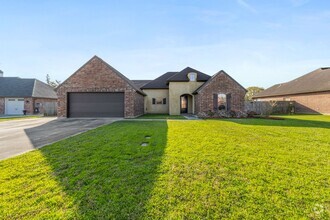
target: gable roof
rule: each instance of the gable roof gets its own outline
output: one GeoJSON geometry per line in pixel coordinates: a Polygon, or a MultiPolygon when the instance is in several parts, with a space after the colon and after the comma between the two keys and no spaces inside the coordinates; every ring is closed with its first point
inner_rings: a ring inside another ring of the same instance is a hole
{"type": "Polygon", "coordinates": [[[153,80],[131,80],[137,87],[141,89],[141,87],[142,87],[148,83],[152,81],[153,80]]]}
{"type": "Polygon", "coordinates": [[[53,88],[47,84],[40,81],[36,79],[35,80],[34,88],[33,90],[32,97],[36,97],[51,98],[57,98],[57,95],[54,89],[55,88],[53,88]]]}
{"type": "Polygon", "coordinates": [[[196,90],[192,93],[195,94],[199,94],[197,93],[204,89],[207,85],[215,79],[218,75],[223,74],[224,74],[236,83],[244,90],[247,92],[247,90],[239,83],[223,70],[220,71],[215,74],[210,78],[209,79],[209,80],[202,85],[196,90]]]}
{"type": "Polygon", "coordinates": [[[168,89],[169,87],[167,81],[168,79],[178,73],[179,72],[168,72],[164,74],[155,79],[141,87],[141,89],[168,89]]]}
{"type": "Polygon", "coordinates": [[[24,79],[17,77],[0,77],[0,96],[3,97],[25,97],[52,98],[56,99],[57,97],[56,93],[53,88],[46,84],[36,79],[24,79]]]}
{"type": "Polygon", "coordinates": [[[73,76],[86,66],[87,64],[91,62],[95,59],[100,61],[104,64],[110,69],[114,72],[122,79],[128,83],[135,91],[145,96],[146,94],[139,88],[130,80],[125,76],[122,74],[117,70],[106,62],[97,56],[95,55],[82,66],[69,77],[55,89],[57,90],[64,84],[73,76]]]}
{"type": "Polygon", "coordinates": [[[201,82],[205,82],[212,77],[208,75],[192,68],[188,67],[186,67],[186,68],[182,70],[176,74],[169,78],[168,79],[167,81],[170,82],[189,82],[188,73],[193,72],[197,73],[197,81],[201,82]]]}
{"type": "Polygon", "coordinates": [[[253,96],[253,98],[270,97],[274,96],[287,95],[296,94],[309,93],[326,91],[330,91],[330,68],[320,68],[313,71],[295,79],[291,81],[284,83],[274,85],[267,89],[253,96]]]}

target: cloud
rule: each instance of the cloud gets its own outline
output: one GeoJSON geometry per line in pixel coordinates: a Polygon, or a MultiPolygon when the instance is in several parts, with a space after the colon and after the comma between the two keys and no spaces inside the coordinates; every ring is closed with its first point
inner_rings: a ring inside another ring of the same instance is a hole
{"type": "Polygon", "coordinates": [[[237,2],[236,0],[237,4],[243,8],[244,8],[252,13],[256,14],[257,12],[257,11],[254,7],[249,4],[244,0],[237,0],[237,2]]]}

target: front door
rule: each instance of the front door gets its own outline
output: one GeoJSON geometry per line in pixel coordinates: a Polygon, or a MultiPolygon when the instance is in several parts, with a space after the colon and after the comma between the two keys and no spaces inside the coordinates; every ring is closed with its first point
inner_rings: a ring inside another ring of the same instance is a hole
{"type": "Polygon", "coordinates": [[[180,112],[183,113],[188,113],[188,96],[186,95],[184,95],[180,97],[181,101],[180,99],[180,112]]]}

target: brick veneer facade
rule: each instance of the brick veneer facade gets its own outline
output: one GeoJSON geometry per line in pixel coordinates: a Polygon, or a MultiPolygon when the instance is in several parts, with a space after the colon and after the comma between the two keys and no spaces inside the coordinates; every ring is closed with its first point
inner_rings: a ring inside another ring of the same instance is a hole
{"type": "Polygon", "coordinates": [[[31,115],[32,114],[44,114],[44,107],[45,103],[53,102],[56,103],[57,101],[57,99],[43,98],[25,98],[24,101],[25,101],[24,105],[24,109],[27,110],[27,114],[31,115]],[[39,112],[35,112],[36,104],[39,103],[40,103],[39,108],[38,106],[39,112]]]}
{"type": "Polygon", "coordinates": [[[310,93],[291,95],[286,95],[274,97],[272,97],[259,98],[256,100],[261,101],[295,101],[295,112],[298,113],[309,113],[320,114],[318,113],[325,114],[330,114],[330,91],[326,92],[322,92],[310,93]]]}
{"type": "Polygon", "coordinates": [[[244,98],[247,91],[239,84],[227,74],[225,72],[221,71],[213,77],[210,82],[207,82],[195,96],[195,110],[196,114],[204,112],[205,113],[209,111],[214,111],[214,106],[213,95],[218,93],[231,94],[231,110],[238,111],[244,111],[244,98]]]}
{"type": "MultiPolygon", "coordinates": [[[[44,109],[43,107],[46,102],[52,102],[56,103],[57,101],[57,99],[43,98],[39,98],[27,97],[29,98],[24,98],[24,110],[28,111],[25,113],[29,115],[30,115],[38,113],[38,114],[42,114],[44,113],[44,109]],[[36,106],[35,105],[36,103],[40,103],[41,104],[39,109],[39,113],[34,111],[36,106]]],[[[5,107],[6,109],[5,103],[6,105],[4,96],[3,98],[2,96],[0,99],[0,115],[3,114],[5,114],[5,107]]],[[[9,96],[8,98],[10,98],[9,96]]],[[[15,98],[17,98],[16,96],[15,98]]],[[[19,96],[18,98],[20,98],[19,96]]]]}
{"type": "Polygon", "coordinates": [[[5,114],[5,98],[0,98],[0,115],[5,114]]]}
{"type": "Polygon", "coordinates": [[[124,92],[124,116],[127,118],[135,117],[143,114],[144,108],[144,100],[143,96],[139,93],[114,69],[102,60],[95,56],[71,76],[57,89],[58,101],[58,112],[57,110],[58,117],[67,117],[67,97],[69,92],[124,92]]]}

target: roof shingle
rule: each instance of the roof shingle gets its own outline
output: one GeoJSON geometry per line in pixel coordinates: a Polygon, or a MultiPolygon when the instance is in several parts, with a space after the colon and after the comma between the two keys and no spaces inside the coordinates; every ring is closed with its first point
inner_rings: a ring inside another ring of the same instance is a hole
{"type": "Polygon", "coordinates": [[[0,97],[29,97],[50,98],[57,98],[57,96],[53,88],[46,84],[38,80],[34,79],[24,79],[17,77],[0,77],[0,97]]]}
{"type": "Polygon", "coordinates": [[[287,95],[307,93],[330,91],[330,68],[320,68],[300,77],[288,82],[274,85],[267,89],[255,95],[253,98],[271,97],[276,96],[287,95]]]}
{"type": "Polygon", "coordinates": [[[174,75],[167,80],[169,82],[189,82],[188,73],[193,72],[197,73],[197,81],[201,82],[205,82],[212,77],[208,75],[192,68],[188,67],[186,67],[186,68],[174,75]]]}
{"type": "Polygon", "coordinates": [[[171,77],[178,73],[179,72],[168,72],[164,74],[148,83],[141,87],[141,89],[168,89],[169,87],[167,83],[167,80],[171,77]]]}
{"type": "Polygon", "coordinates": [[[132,81],[135,86],[136,84],[136,87],[140,88],[147,84],[148,83],[152,81],[153,80],[130,80],[132,81]]]}

